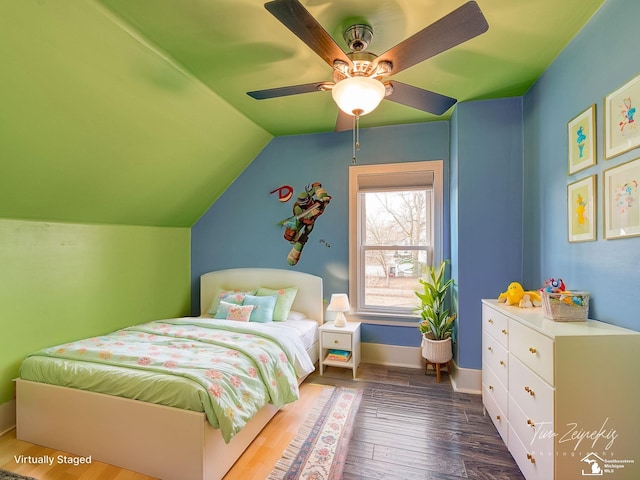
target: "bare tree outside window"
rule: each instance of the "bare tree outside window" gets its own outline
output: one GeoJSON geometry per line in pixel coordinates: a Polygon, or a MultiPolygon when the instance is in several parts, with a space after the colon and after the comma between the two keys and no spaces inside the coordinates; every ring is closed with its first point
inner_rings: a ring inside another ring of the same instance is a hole
{"type": "Polygon", "coordinates": [[[416,301],[414,292],[424,267],[429,264],[431,257],[431,211],[432,205],[431,190],[421,189],[419,190],[400,190],[369,192],[361,193],[362,217],[365,223],[364,237],[361,243],[365,278],[364,301],[366,307],[384,307],[412,310],[416,301]]]}

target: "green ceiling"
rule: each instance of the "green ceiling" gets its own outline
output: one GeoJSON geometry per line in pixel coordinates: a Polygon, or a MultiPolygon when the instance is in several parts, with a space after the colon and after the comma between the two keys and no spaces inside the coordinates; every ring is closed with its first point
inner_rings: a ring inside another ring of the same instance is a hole
{"type": "MultiPolygon", "coordinates": [[[[7,0],[0,2],[0,55],[3,63],[0,78],[0,217],[59,221],[179,226],[191,226],[274,136],[333,130],[337,111],[328,91],[258,102],[245,95],[246,91],[331,79],[330,68],[266,11],[261,0],[7,0]]],[[[600,6],[604,0],[477,0],[490,25],[488,33],[396,75],[397,80],[454,97],[460,101],[522,95],[600,6]]],[[[302,0],[303,4],[344,48],[341,33],[354,17],[367,22],[375,29],[371,51],[381,53],[462,4],[463,0],[302,0]]],[[[363,118],[362,126],[430,121],[442,119],[392,102],[384,102],[375,112],[363,118]]]]}

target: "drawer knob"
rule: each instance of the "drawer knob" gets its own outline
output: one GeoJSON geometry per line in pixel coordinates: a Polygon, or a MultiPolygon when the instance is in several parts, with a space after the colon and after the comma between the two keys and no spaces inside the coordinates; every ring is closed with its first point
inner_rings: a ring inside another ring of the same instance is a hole
{"type": "Polygon", "coordinates": [[[489,390],[493,391],[494,388],[493,385],[490,385],[488,386],[489,390]]]}
{"type": "Polygon", "coordinates": [[[533,464],[535,464],[535,460],[533,456],[531,454],[527,453],[527,459],[533,464]]]}
{"type": "Polygon", "coordinates": [[[537,352],[537,350],[533,347],[529,347],[529,351],[533,354],[536,354],[537,352]]]}
{"type": "Polygon", "coordinates": [[[490,346],[486,349],[488,349],[488,351],[493,352],[493,348],[490,346]]]}
{"type": "Polygon", "coordinates": [[[505,365],[505,362],[501,360],[499,363],[502,367],[503,366],[505,365]]]}
{"type": "Polygon", "coordinates": [[[337,340],[338,339],[334,340],[334,344],[338,344],[340,342],[337,340]]]}
{"type": "Polygon", "coordinates": [[[532,427],[535,428],[535,424],[534,423],[531,419],[527,419],[527,424],[532,427]]]}
{"type": "Polygon", "coordinates": [[[501,420],[501,416],[499,415],[497,415],[496,418],[496,420],[500,421],[501,420]]]}
{"type": "Polygon", "coordinates": [[[493,324],[494,323],[493,319],[489,318],[488,321],[488,323],[493,324]]]}
{"type": "Polygon", "coordinates": [[[535,396],[535,395],[534,391],[527,386],[524,387],[524,388],[526,392],[528,392],[531,396],[535,396]]]}
{"type": "Polygon", "coordinates": [[[508,333],[506,329],[502,329],[501,331],[504,335],[508,335],[506,334],[508,333]]]}

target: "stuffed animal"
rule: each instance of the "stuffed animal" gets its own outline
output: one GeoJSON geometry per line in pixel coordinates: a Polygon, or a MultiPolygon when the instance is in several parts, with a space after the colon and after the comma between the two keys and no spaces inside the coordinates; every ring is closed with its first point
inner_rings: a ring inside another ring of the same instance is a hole
{"type": "Polygon", "coordinates": [[[545,287],[541,288],[540,291],[545,291],[550,293],[554,293],[565,292],[566,288],[564,281],[560,279],[551,278],[545,282],[545,287]]]}
{"type": "Polygon", "coordinates": [[[497,301],[501,303],[506,303],[506,305],[516,305],[523,308],[530,308],[536,306],[541,306],[542,303],[540,295],[536,292],[530,291],[525,291],[519,282],[512,282],[508,287],[506,291],[500,294],[497,301]]]}

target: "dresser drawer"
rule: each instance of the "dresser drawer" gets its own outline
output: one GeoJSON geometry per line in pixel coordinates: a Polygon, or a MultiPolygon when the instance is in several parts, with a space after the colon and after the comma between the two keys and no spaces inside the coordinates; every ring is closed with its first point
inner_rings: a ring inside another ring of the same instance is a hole
{"type": "Polygon", "coordinates": [[[508,413],[508,395],[507,386],[502,384],[496,374],[485,364],[483,364],[482,377],[482,384],[492,396],[497,404],[504,413],[508,413]]]}
{"type": "Polygon", "coordinates": [[[509,322],[510,343],[509,345],[510,353],[514,355],[552,386],[554,385],[554,341],[551,339],[512,319],[509,322]]]}
{"type": "Polygon", "coordinates": [[[517,435],[513,427],[509,424],[508,445],[509,451],[518,465],[524,476],[528,480],[547,480],[554,479],[554,459],[553,455],[548,455],[544,452],[533,451],[530,447],[526,446],[517,435]]]}
{"type": "Polygon", "coordinates": [[[515,357],[511,354],[509,362],[509,394],[515,403],[519,405],[523,412],[530,418],[552,420],[554,417],[554,389],[515,357]]]}
{"type": "Polygon", "coordinates": [[[508,386],[508,362],[509,356],[507,350],[493,337],[485,331],[483,334],[483,362],[490,367],[499,378],[503,385],[508,386]]]}
{"type": "Polygon", "coordinates": [[[485,331],[495,338],[505,349],[509,349],[508,326],[508,317],[500,312],[486,305],[483,305],[483,330],[485,331]]]}
{"type": "Polygon", "coordinates": [[[505,411],[501,410],[492,394],[484,384],[483,387],[483,403],[488,414],[505,444],[508,445],[508,438],[509,422],[505,411]]]}
{"type": "Polygon", "coordinates": [[[525,414],[512,397],[510,397],[508,409],[509,415],[509,424],[516,433],[522,442],[531,452],[541,456],[552,456],[554,453],[554,429],[553,418],[539,418],[525,414]]]}
{"type": "Polygon", "coordinates": [[[348,350],[352,350],[351,334],[347,333],[322,332],[322,344],[323,348],[330,348],[348,350]]]}

